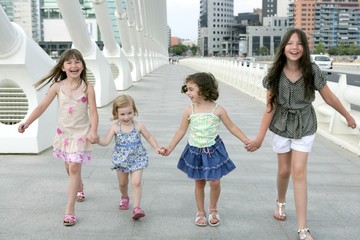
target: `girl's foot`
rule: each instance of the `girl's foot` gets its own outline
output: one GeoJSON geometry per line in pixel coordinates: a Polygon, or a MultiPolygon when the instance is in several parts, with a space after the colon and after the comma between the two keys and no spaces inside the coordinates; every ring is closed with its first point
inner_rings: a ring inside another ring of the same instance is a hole
{"type": "Polygon", "coordinates": [[[206,226],[207,224],[207,222],[206,213],[199,213],[199,211],[196,215],[195,224],[198,226],[206,226]]]}
{"type": "Polygon", "coordinates": [[[219,214],[218,214],[216,209],[210,209],[209,212],[209,222],[208,220],[209,225],[214,227],[215,226],[219,225],[220,223],[220,219],[219,214]]]}
{"type": "Polygon", "coordinates": [[[281,221],[285,221],[286,219],[285,207],[286,203],[285,202],[281,203],[277,200],[276,201],[276,208],[274,214],[274,218],[277,220],[281,221]]]}
{"type": "Polygon", "coordinates": [[[86,199],[85,198],[84,192],[77,192],[76,201],[78,202],[82,202],[86,199]]]}
{"type": "Polygon", "coordinates": [[[77,193],[76,200],[78,202],[83,202],[85,199],[85,197],[83,189],[83,182],[81,182],[81,185],[77,193]]]}
{"type": "Polygon", "coordinates": [[[144,217],[145,215],[144,211],[139,207],[135,207],[133,211],[133,216],[131,217],[135,220],[139,220],[137,219],[144,217]]]}
{"type": "Polygon", "coordinates": [[[305,228],[301,229],[298,229],[298,234],[299,240],[313,240],[313,239],[310,234],[309,228],[305,228]]]}
{"type": "Polygon", "coordinates": [[[119,209],[124,210],[128,210],[129,208],[129,196],[125,195],[123,196],[121,196],[121,200],[119,205],[119,209]]]}
{"type": "Polygon", "coordinates": [[[76,221],[76,216],[74,215],[66,214],[63,221],[63,225],[66,226],[71,226],[75,225],[76,221]]]}

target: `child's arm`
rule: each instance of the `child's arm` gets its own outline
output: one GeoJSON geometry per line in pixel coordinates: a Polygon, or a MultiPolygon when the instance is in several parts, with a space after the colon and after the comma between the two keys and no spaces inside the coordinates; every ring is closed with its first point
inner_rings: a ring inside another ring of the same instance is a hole
{"type": "Polygon", "coordinates": [[[109,129],[106,135],[98,140],[97,144],[102,145],[100,146],[105,146],[109,145],[109,144],[112,140],[115,134],[116,134],[116,130],[117,126],[116,124],[112,124],[112,125],[109,129]]]}
{"type": "Polygon", "coordinates": [[[25,122],[19,125],[18,130],[19,133],[23,133],[30,125],[32,123],[42,115],[42,114],[48,107],[54,99],[57,94],[58,84],[59,83],[54,83],[49,89],[47,93],[44,98],[39,104],[32,112],[28,118],[25,122]]]}
{"type": "Polygon", "coordinates": [[[356,127],[356,123],[354,119],[350,114],[345,108],[336,95],[334,94],[333,93],[328,86],[329,85],[325,85],[319,92],[325,102],[333,108],[343,116],[344,116],[347,122],[348,126],[349,127],[354,128],[356,127]]]}
{"type": "Polygon", "coordinates": [[[87,134],[86,139],[91,143],[96,143],[99,141],[99,137],[97,133],[99,119],[97,109],[95,96],[95,92],[93,86],[90,84],[88,84],[87,95],[89,107],[90,127],[90,129],[88,133],[87,134]]]}
{"type": "Polygon", "coordinates": [[[241,140],[244,144],[247,144],[249,140],[247,136],[242,132],[240,128],[235,125],[228,115],[226,110],[223,107],[219,105],[216,110],[219,115],[219,117],[228,130],[235,136],[241,140]]]}
{"type": "Polygon", "coordinates": [[[266,107],[260,126],[259,131],[257,135],[254,139],[250,140],[246,147],[247,150],[252,152],[256,150],[261,147],[261,146],[271,122],[275,111],[275,109],[272,109],[272,111],[269,103],[270,101],[271,93],[268,89],[267,94],[267,100],[266,107]]]}
{"type": "Polygon", "coordinates": [[[148,131],[144,125],[138,122],[137,123],[137,129],[139,129],[139,131],[146,140],[152,147],[157,153],[162,153],[163,151],[158,144],[157,140],[154,138],[152,134],[148,131]]]}
{"type": "Polygon", "coordinates": [[[187,107],[184,112],[182,118],[180,125],[175,134],[169,145],[165,148],[164,147],[165,152],[162,154],[166,156],[170,155],[170,154],[179,142],[183,137],[187,131],[188,125],[189,125],[189,121],[188,119],[190,115],[191,111],[190,107],[187,107]]]}

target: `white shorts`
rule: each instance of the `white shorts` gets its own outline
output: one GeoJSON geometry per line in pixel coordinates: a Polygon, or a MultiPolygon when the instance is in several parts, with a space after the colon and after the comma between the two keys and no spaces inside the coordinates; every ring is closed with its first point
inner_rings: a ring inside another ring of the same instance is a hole
{"type": "Polygon", "coordinates": [[[272,137],[273,141],[273,151],[277,153],[285,153],[291,151],[289,150],[294,150],[302,152],[311,152],[312,146],[315,138],[315,134],[309,136],[305,136],[300,139],[296,139],[286,138],[273,133],[272,137]]]}

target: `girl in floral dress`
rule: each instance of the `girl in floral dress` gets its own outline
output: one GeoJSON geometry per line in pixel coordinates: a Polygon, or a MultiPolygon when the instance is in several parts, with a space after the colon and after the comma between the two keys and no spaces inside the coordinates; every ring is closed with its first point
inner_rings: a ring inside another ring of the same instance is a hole
{"type": "Polygon", "coordinates": [[[82,201],[84,198],[82,187],[81,172],[81,165],[90,161],[91,150],[93,149],[92,144],[97,142],[99,138],[97,134],[98,120],[98,116],[95,98],[95,94],[93,86],[88,83],[86,77],[86,64],[80,52],[75,49],[69,49],[62,54],[58,62],[50,72],[50,73],[34,85],[38,90],[50,83],[50,87],[45,97],[33,111],[25,122],[19,125],[18,130],[21,134],[29,127],[31,123],[41,116],[42,114],[57,96],[58,102],[58,125],[53,145],[53,153],[54,157],[64,160],[66,170],[69,176],[68,191],[68,198],[65,216],[63,222],[64,226],[70,226],[74,225],[76,221],[75,210],[75,200],[82,201]]]}
{"type": "Polygon", "coordinates": [[[119,209],[124,210],[129,210],[129,200],[128,191],[129,175],[131,179],[133,202],[133,209],[132,218],[136,220],[145,216],[144,212],[140,207],[141,195],[142,191],[141,186],[143,170],[148,166],[148,159],[147,152],[141,141],[141,135],[145,138],[150,145],[155,149],[157,153],[161,152],[158,144],[156,140],[143,124],[133,119],[138,113],[135,103],[132,97],[127,95],[119,95],[113,102],[112,115],[117,121],[116,123],[112,124],[105,136],[99,140],[98,144],[102,146],[108,146],[115,135],[115,146],[113,152],[112,159],[113,167],[116,171],[121,195],[119,209]]]}

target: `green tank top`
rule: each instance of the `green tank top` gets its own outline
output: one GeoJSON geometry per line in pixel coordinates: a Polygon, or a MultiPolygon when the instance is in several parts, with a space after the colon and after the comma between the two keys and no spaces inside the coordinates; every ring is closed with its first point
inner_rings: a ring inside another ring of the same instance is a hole
{"type": "Polygon", "coordinates": [[[211,146],[215,144],[215,138],[218,136],[219,132],[220,118],[214,114],[214,112],[218,105],[217,103],[212,112],[206,113],[194,113],[194,107],[192,104],[192,113],[189,118],[190,124],[189,122],[190,129],[189,140],[188,142],[190,146],[194,146],[200,148],[207,147],[211,146]]]}

